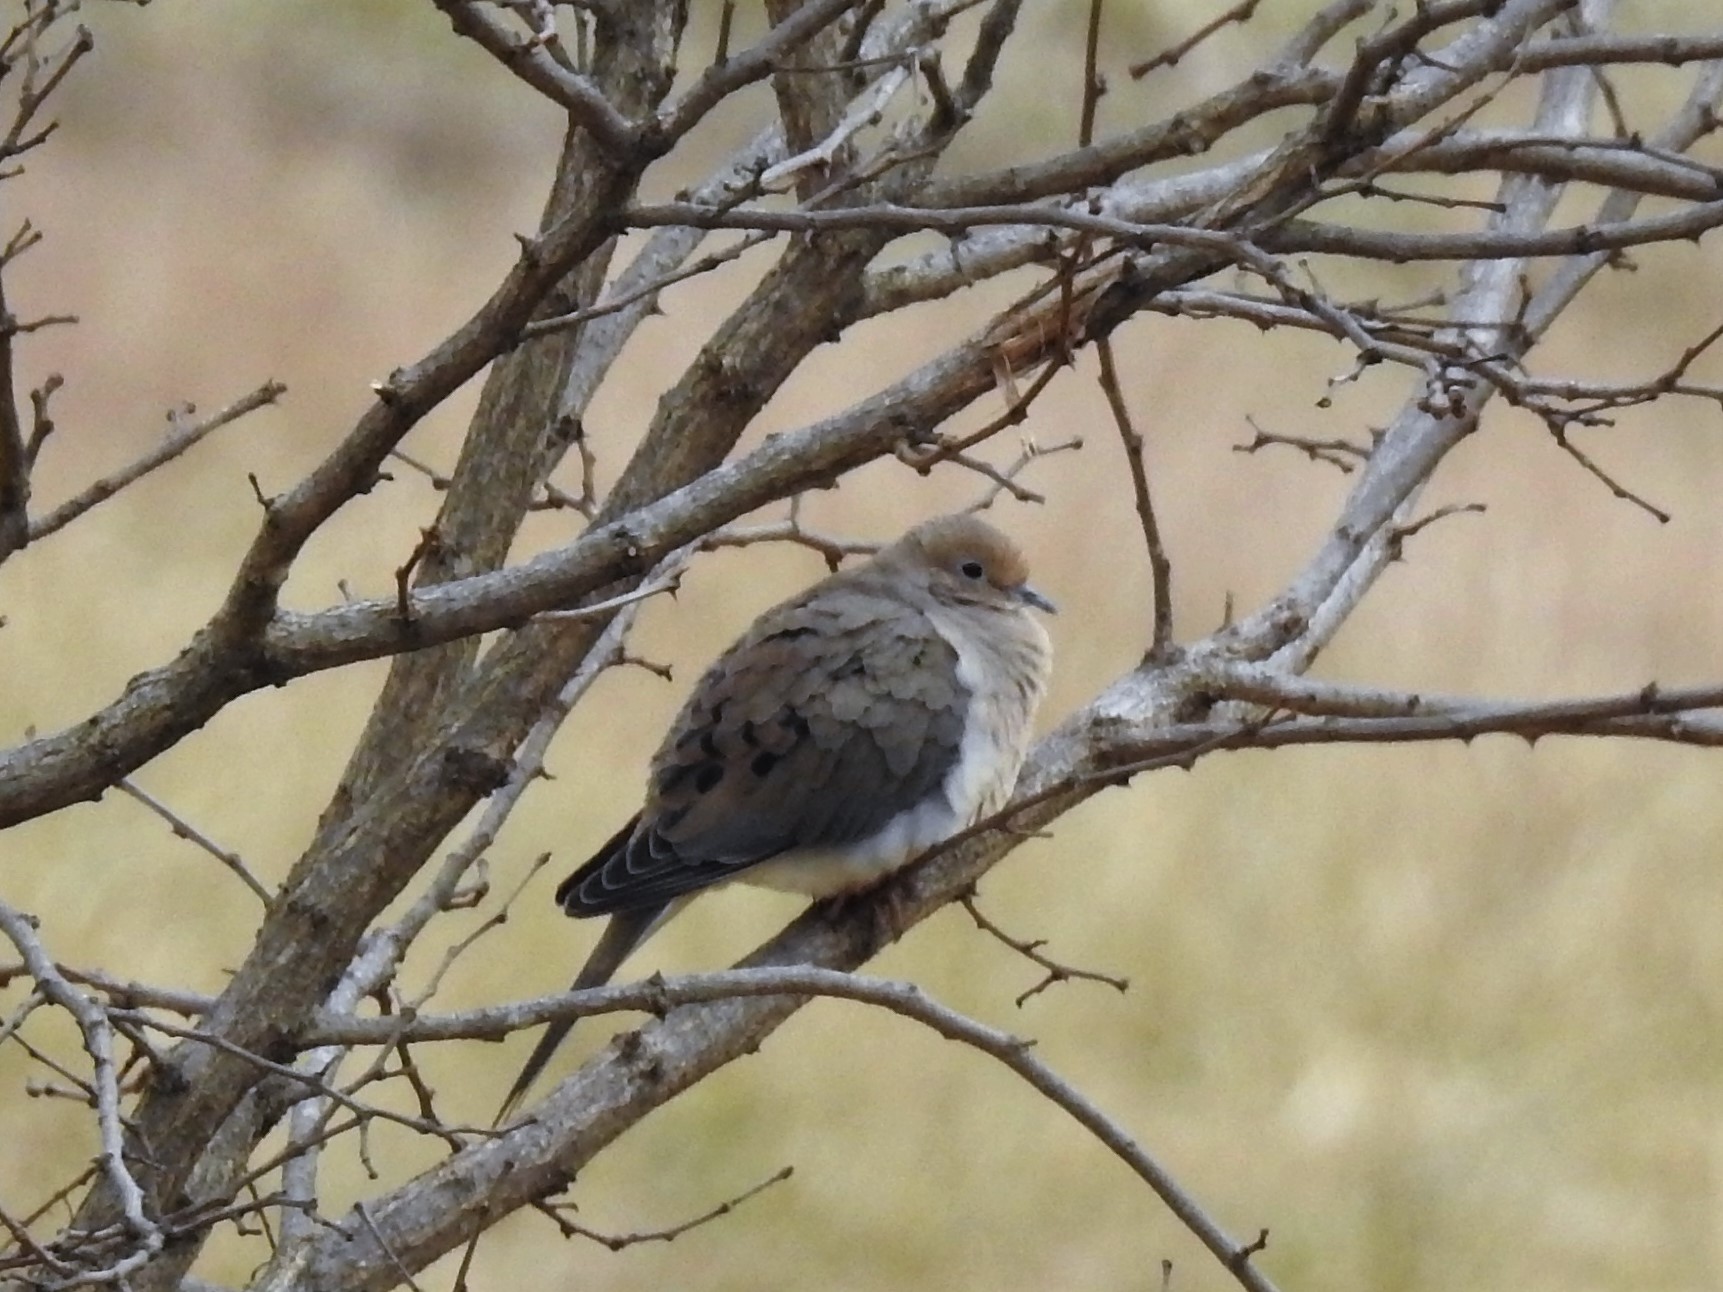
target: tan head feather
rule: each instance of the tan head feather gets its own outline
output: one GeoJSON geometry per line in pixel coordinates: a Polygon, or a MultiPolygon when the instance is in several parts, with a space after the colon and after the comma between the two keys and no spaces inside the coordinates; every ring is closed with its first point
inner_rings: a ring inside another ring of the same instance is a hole
{"type": "Polygon", "coordinates": [[[1028,585],[1029,569],[1023,553],[1010,538],[972,514],[957,514],[931,519],[913,528],[876,558],[880,565],[901,569],[921,582],[940,600],[1002,603],[1016,607],[1031,606],[1053,613],[1053,604],[1028,585]]]}

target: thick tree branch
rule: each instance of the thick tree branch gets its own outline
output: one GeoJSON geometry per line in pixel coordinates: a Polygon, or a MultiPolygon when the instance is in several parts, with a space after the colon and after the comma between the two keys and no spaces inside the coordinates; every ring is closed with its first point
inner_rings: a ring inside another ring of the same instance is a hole
{"type": "Polygon", "coordinates": [[[496,16],[474,0],[432,0],[447,17],[456,33],[477,43],[525,83],[568,111],[572,120],[588,133],[613,160],[619,163],[637,162],[635,155],[649,149],[660,150],[674,140],[649,141],[645,132],[615,107],[596,84],[551,55],[542,39],[517,36],[496,16]]]}

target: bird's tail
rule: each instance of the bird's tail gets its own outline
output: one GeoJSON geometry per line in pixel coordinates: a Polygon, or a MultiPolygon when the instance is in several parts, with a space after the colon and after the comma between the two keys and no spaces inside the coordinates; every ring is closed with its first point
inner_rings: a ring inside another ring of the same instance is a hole
{"type": "MultiPolygon", "coordinates": [[[[573,982],[571,989],[576,991],[605,985],[628,956],[682,907],[681,900],[634,910],[620,911],[611,916],[597,944],[573,982]]],[[[502,1105],[493,1125],[499,1125],[509,1118],[525,1094],[569,1033],[576,1019],[552,1021],[536,1045],[502,1105]]]]}

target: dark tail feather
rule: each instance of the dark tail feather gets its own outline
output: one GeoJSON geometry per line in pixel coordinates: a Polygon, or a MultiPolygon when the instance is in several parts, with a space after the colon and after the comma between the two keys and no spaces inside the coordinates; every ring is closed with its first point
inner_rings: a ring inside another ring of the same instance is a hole
{"type": "MultiPolygon", "coordinates": [[[[573,982],[571,991],[602,986],[609,981],[623,961],[673,913],[677,903],[668,903],[638,910],[622,911],[611,916],[597,944],[573,982]]],[[[505,1099],[493,1124],[499,1125],[508,1118],[569,1033],[576,1019],[551,1022],[538,1042],[505,1099]]]]}

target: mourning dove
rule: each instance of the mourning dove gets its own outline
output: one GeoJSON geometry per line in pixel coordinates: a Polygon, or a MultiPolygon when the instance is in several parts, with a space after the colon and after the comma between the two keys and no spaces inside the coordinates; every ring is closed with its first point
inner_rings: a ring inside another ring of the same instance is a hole
{"type": "MultiPolygon", "coordinates": [[[[610,915],[610,923],[574,983],[575,990],[604,984],[628,955],[704,888],[734,880],[823,899],[853,893],[879,882],[912,858],[1000,808],[1012,792],[1050,669],[1051,643],[1031,609],[1053,612],[1054,605],[1028,585],[1025,560],[1011,540],[974,516],[956,515],[923,522],[865,563],[832,575],[765,613],[705,672],[652,759],[644,809],[556,889],[556,901],[571,917],[610,915]]],[[[573,1024],[559,1021],[548,1028],[510,1092],[500,1116],[510,1112],[573,1024]]]]}

